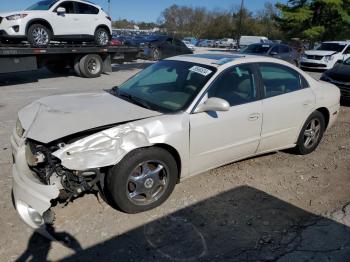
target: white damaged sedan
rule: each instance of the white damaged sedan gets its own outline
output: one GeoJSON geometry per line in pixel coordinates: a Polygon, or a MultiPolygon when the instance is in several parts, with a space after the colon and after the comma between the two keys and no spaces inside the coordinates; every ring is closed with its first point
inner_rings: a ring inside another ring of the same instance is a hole
{"type": "Polygon", "coordinates": [[[242,159],[269,152],[295,147],[295,153],[306,154],[313,152],[321,141],[324,131],[333,124],[339,112],[340,91],[336,86],[322,81],[318,81],[289,63],[271,58],[217,53],[211,54],[184,55],[163,60],[148,67],[118,87],[102,93],[51,96],[34,102],[21,110],[11,140],[13,151],[13,200],[20,216],[31,227],[36,228],[52,222],[52,206],[61,201],[68,203],[73,199],[87,193],[99,190],[112,205],[125,212],[136,213],[157,207],[167,199],[179,181],[219,166],[242,159]]]}

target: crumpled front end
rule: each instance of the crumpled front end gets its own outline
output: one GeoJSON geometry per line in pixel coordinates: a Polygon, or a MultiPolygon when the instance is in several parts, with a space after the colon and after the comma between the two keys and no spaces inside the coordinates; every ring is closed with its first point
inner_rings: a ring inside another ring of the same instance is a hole
{"type": "Polygon", "coordinates": [[[15,207],[23,221],[31,227],[34,228],[39,228],[45,224],[45,212],[49,210],[51,206],[51,200],[56,199],[59,195],[59,187],[56,185],[45,185],[34,175],[32,170],[29,167],[26,158],[26,146],[23,140],[14,131],[11,137],[11,142],[13,154],[13,159],[14,161],[12,169],[13,177],[13,199],[15,207]]]}

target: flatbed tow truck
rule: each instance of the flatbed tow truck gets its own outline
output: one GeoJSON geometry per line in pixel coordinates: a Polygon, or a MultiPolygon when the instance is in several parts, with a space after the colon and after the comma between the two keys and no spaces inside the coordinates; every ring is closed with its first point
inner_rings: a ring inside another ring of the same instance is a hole
{"type": "Polygon", "coordinates": [[[87,44],[74,45],[66,44],[52,44],[45,48],[36,48],[23,44],[16,45],[0,44],[0,74],[36,70],[45,66],[50,71],[54,73],[67,73],[70,69],[74,69],[75,73],[79,76],[89,78],[99,77],[103,73],[112,71],[112,63],[118,63],[129,62],[137,59],[140,53],[140,48],[125,45],[100,47],[87,44]]]}

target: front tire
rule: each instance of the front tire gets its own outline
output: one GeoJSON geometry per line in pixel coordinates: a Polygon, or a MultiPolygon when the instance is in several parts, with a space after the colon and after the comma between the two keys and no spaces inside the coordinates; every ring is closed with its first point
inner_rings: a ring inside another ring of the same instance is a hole
{"type": "Polygon", "coordinates": [[[98,46],[106,46],[108,45],[110,40],[110,36],[109,32],[105,29],[103,28],[98,28],[95,33],[94,38],[95,44],[98,46]]]}
{"type": "Polygon", "coordinates": [[[160,49],[158,48],[154,48],[152,53],[152,57],[153,61],[157,61],[161,60],[162,55],[160,49]]]}
{"type": "Polygon", "coordinates": [[[137,149],[129,153],[122,161],[112,168],[107,172],[106,183],[107,189],[112,201],[118,209],[127,213],[137,213],[152,209],[160,205],[169,197],[173,190],[177,181],[178,175],[178,170],[176,162],[174,158],[169,152],[164,149],[156,147],[145,148],[137,149]]]}
{"type": "Polygon", "coordinates": [[[318,146],[323,136],[325,129],[325,119],[323,115],[318,111],[314,111],[309,117],[306,121],[302,129],[297,142],[297,146],[295,148],[297,153],[304,155],[312,153],[318,146]]]}
{"type": "Polygon", "coordinates": [[[27,39],[31,46],[38,47],[46,47],[49,45],[52,38],[52,31],[45,26],[40,24],[34,24],[30,26],[27,33],[27,39]]]}

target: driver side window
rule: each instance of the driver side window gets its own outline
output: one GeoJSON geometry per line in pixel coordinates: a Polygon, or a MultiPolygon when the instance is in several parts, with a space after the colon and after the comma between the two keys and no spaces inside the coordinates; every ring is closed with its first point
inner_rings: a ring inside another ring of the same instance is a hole
{"type": "Polygon", "coordinates": [[[256,80],[253,68],[249,65],[240,65],[228,69],[216,79],[210,88],[208,92],[208,98],[213,97],[221,98],[229,102],[230,106],[234,106],[256,101],[257,97],[257,93],[256,80]]]}
{"type": "Polygon", "coordinates": [[[66,14],[74,14],[75,12],[74,7],[74,3],[70,1],[68,1],[61,3],[55,10],[56,13],[58,11],[56,10],[60,7],[62,7],[66,9],[66,14]]]}

